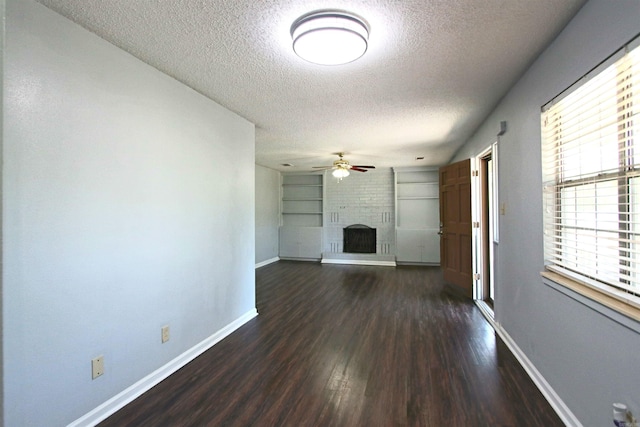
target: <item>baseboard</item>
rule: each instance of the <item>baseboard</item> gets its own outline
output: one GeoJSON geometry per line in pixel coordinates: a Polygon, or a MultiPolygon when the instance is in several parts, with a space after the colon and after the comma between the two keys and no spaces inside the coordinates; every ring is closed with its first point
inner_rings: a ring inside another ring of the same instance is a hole
{"type": "Polygon", "coordinates": [[[396,267],[396,261],[382,261],[366,260],[344,259],[333,259],[323,258],[321,263],[326,264],[337,264],[358,265],[377,266],[381,266],[396,267]]]}
{"type": "MultiPolygon", "coordinates": [[[[583,427],[580,422],[566,405],[560,397],[515,342],[501,325],[488,317],[487,319],[494,329],[505,343],[517,360],[554,410],[566,426],[583,427]]],[[[484,315],[488,315],[482,310],[484,315]]]]}
{"type": "Polygon", "coordinates": [[[474,302],[486,319],[494,329],[494,331],[497,327],[497,324],[494,318],[494,313],[493,308],[488,305],[485,301],[479,300],[475,300],[474,302]]]}
{"type": "Polygon", "coordinates": [[[277,262],[281,259],[279,257],[276,257],[269,259],[256,264],[255,265],[255,269],[268,265],[275,262],[277,262]]]}
{"type": "Polygon", "coordinates": [[[399,261],[401,262],[396,262],[397,266],[409,266],[428,267],[438,267],[442,264],[438,263],[424,262],[409,262],[399,261]]]}
{"type": "Polygon", "coordinates": [[[191,361],[229,335],[241,326],[258,315],[257,311],[253,309],[232,322],[204,340],[172,360],[165,365],[143,378],[126,389],[67,426],[68,427],[77,427],[94,426],[101,422],[174,373],[191,361]]]}

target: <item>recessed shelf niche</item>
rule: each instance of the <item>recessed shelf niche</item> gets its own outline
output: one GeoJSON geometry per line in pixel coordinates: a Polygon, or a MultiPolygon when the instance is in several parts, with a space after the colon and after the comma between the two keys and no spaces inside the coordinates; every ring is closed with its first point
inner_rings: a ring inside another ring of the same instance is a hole
{"type": "Polygon", "coordinates": [[[406,263],[439,264],[440,260],[439,221],[439,174],[437,168],[394,168],[396,193],[396,227],[397,261],[406,263]]]}
{"type": "Polygon", "coordinates": [[[321,248],[323,217],[323,174],[282,174],[282,197],[281,201],[282,225],[280,229],[280,258],[319,259],[321,256],[321,248]]]}

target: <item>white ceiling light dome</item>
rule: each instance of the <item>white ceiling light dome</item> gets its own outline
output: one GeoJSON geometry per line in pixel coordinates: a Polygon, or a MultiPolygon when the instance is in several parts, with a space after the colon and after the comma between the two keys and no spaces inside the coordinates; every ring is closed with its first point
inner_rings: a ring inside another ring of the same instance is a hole
{"type": "Polygon", "coordinates": [[[338,11],[322,11],[305,15],[294,22],[291,28],[291,33],[293,41],[293,48],[296,54],[306,61],[321,65],[340,65],[354,61],[364,55],[368,47],[369,29],[363,20],[354,15],[338,11]]]}
{"type": "Polygon", "coordinates": [[[338,168],[334,170],[333,169],[332,175],[337,178],[340,179],[344,178],[350,175],[350,173],[347,168],[338,168]]]}

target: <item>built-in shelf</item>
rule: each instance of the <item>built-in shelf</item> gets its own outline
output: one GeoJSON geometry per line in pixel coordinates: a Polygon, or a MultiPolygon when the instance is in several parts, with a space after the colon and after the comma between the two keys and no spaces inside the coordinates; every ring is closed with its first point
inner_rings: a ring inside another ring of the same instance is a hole
{"type": "Polygon", "coordinates": [[[415,196],[413,197],[397,197],[397,200],[415,200],[434,199],[439,199],[439,197],[437,196],[425,196],[421,197],[419,196],[415,196]]]}
{"type": "Polygon", "coordinates": [[[282,212],[283,215],[320,215],[323,213],[321,212],[282,212]]]}
{"type": "Polygon", "coordinates": [[[428,185],[437,185],[438,183],[431,182],[413,181],[405,181],[403,180],[398,183],[405,184],[409,184],[428,185]]]}
{"type": "Polygon", "coordinates": [[[439,245],[439,173],[437,168],[394,168],[395,186],[397,262],[410,263],[439,264],[440,260],[439,245]]]}
{"type": "Polygon", "coordinates": [[[323,195],[323,175],[319,173],[292,173],[282,175],[282,194],[281,201],[282,223],[280,231],[280,258],[308,259],[320,259],[322,247],[323,195]]]}

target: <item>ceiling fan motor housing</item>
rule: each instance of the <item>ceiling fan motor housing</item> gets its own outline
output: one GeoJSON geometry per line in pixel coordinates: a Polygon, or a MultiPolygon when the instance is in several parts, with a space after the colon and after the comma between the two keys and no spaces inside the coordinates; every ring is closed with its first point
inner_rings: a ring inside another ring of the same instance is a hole
{"type": "Polygon", "coordinates": [[[333,162],[334,169],[335,168],[350,169],[351,167],[348,161],[345,160],[341,158],[333,162]]]}

